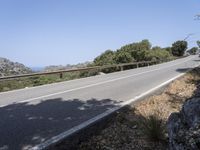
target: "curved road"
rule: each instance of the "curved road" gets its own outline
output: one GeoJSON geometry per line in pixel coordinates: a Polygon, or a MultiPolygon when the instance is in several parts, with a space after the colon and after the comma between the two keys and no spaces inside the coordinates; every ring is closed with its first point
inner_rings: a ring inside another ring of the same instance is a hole
{"type": "Polygon", "coordinates": [[[25,150],[42,143],[48,144],[48,142],[52,142],[52,136],[56,140],[86,125],[104,115],[126,103],[133,101],[142,96],[148,91],[150,91],[169,81],[181,75],[188,70],[200,64],[200,60],[198,56],[191,56],[184,58],[162,64],[119,72],[69,81],[30,88],[0,93],[0,150],[25,150]]]}

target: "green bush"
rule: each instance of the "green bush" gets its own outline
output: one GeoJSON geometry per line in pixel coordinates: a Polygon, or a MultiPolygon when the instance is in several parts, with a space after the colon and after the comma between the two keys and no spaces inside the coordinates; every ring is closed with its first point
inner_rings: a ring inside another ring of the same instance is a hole
{"type": "Polygon", "coordinates": [[[63,73],[63,77],[61,79],[59,75],[60,74],[44,75],[31,77],[16,79],[1,81],[0,84],[0,92],[6,91],[23,88],[28,87],[38,86],[41,85],[53,83],[57,82],[70,80],[80,78],[97,75],[99,71],[93,70],[90,71],[85,71],[75,72],[63,73]]]}
{"type": "Polygon", "coordinates": [[[187,45],[188,45],[186,41],[176,41],[176,42],[172,44],[172,54],[175,56],[183,56],[185,52],[187,49],[187,45]]]}
{"type": "Polygon", "coordinates": [[[147,58],[145,59],[150,61],[153,60],[165,60],[171,58],[171,56],[169,52],[163,49],[153,49],[150,51],[148,51],[145,57],[147,58]]]}
{"type": "Polygon", "coordinates": [[[114,58],[115,54],[112,50],[107,50],[99,56],[94,59],[94,64],[97,66],[108,65],[115,64],[114,58]]]}
{"type": "Polygon", "coordinates": [[[171,47],[167,47],[163,49],[167,51],[168,51],[171,56],[172,54],[172,48],[171,47]]]}
{"type": "Polygon", "coordinates": [[[114,59],[117,64],[123,63],[127,63],[135,61],[134,60],[131,55],[131,54],[125,51],[122,51],[118,50],[115,54],[114,59]]]}
{"type": "MultiPolygon", "coordinates": [[[[162,48],[158,46],[151,48],[151,43],[147,40],[142,40],[141,42],[133,43],[126,45],[115,51],[108,50],[101,54],[101,55],[94,59],[94,65],[100,66],[105,65],[110,65],[114,64],[127,63],[135,61],[140,62],[138,61],[143,61],[160,60],[167,59],[172,57],[172,48],[168,47],[166,48],[162,48]]],[[[109,71],[107,72],[112,72],[112,68],[111,70],[107,69],[109,71]]]]}

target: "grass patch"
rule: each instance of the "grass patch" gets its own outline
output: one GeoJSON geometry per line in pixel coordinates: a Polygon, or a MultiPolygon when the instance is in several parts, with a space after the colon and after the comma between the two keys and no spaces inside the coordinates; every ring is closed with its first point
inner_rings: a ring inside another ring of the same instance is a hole
{"type": "Polygon", "coordinates": [[[96,75],[99,73],[96,71],[78,71],[80,72],[63,73],[63,77],[61,79],[59,74],[45,75],[43,75],[31,77],[20,78],[18,79],[4,80],[0,81],[0,92],[8,91],[12,90],[19,89],[27,87],[31,87],[43,85],[53,83],[65,81],[82,78],[96,75]]]}

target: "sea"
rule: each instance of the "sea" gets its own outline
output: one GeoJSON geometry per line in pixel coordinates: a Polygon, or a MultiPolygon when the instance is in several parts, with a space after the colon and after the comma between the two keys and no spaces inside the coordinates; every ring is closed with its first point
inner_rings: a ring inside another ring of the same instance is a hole
{"type": "Polygon", "coordinates": [[[29,67],[33,70],[31,71],[38,72],[42,72],[44,69],[44,67],[29,67]]]}

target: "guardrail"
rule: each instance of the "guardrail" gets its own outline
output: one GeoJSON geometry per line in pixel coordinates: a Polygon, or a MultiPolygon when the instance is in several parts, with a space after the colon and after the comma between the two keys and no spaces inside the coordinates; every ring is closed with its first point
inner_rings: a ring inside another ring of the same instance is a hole
{"type": "Polygon", "coordinates": [[[157,64],[163,62],[170,61],[169,59],[167,60],[168,59],[164,60],[150,61],[135,62],[131,63],[127,63],[112,65],[97,66],[91,67],[80,68],[64,70],[55,71],[47,72],[43,72],[27,74],[17,75],[12,76],[8,76],[0,77],[0,81],[3,80],[16,79],[18,78],[29,77],[45,75],[59,74],[60,78],[63,78],[63,73],[70,72],[86,71],[95,70],[99,70],[97,71],[101,72],[101,70],[111,68],[120,68],[121,71],[123,71],[125,66],[135,66],[135,68],[139,68],[142,65],[146,65],[148,66],[153,64],[157,64]]]}

